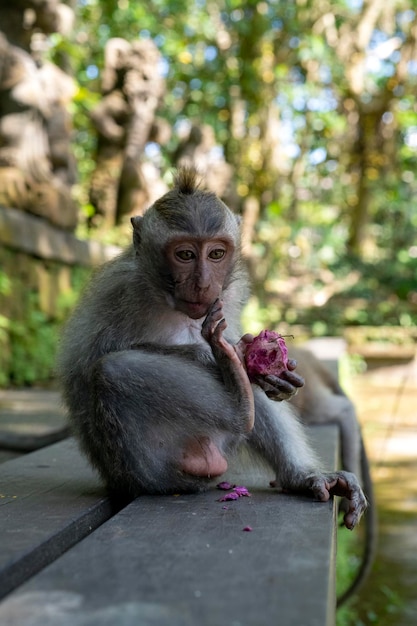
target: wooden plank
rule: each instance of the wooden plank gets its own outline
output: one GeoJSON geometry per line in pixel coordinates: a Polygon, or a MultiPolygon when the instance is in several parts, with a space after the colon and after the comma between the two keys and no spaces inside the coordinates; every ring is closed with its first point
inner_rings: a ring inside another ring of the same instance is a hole
{"type": "Polygon", "coordinates": [[[0,598],[48,564],[110,517],[114,510],[99,480],[81,456],[74,441],[67,440],[0,465],[0,598]]]}
{"type": "MultiPolygon", "coordinates": [[[[305,497],[279,494],[267,486],[271,476],[263,475],[263,486],[259,486],[260,473],[247,477],[243,483],[251,489],[252,497],[226,503],[217,501],[223,492],[213,489],[204,494],[162,497],[150,496],[138,498],[88,537],[9,596],[0,606],[0,623],[4,626],[37,626],[85,624],[96,626],[119,624],[148,626],[211,626],[215,625],[254,626],[290,625],[317,626],[333,625],[335,618],[335,507],[333,502],[319,503],[305,497]],[[242,530],[248,525],[254,529],[250,532],[242,530]]],[[[337,431],[335,427],[320,427],[313,430],[313,436],[329,467],[334,467],[337,447],[337,431]]],[[[237,478],[239,483],[243,482],[241,473],[237,478]]]]}

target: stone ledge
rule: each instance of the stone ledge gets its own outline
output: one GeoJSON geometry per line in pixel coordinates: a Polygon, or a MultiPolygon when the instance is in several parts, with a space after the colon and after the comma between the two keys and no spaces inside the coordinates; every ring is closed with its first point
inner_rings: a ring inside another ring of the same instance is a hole
{"type": "Polygon", "coordinates": [[[42,219],[18,210],[0,206],[0,244],[42,259],[57,261],[70,265],[80,265],[89,267],[99,265],[109,260],[119,254],[121,250],[116,246],[104,245],[99,242],[90,240],[86,241],[80,240],[70,233],[52,226],[42,219]]]}

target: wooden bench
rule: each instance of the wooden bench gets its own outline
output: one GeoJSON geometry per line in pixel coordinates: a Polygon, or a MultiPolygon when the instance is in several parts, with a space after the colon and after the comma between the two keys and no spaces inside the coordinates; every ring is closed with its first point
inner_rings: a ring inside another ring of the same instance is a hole
{"type": "MultiPolygon", "coordinates": [[[[268,487],[270,476],[258,471],[243,474],[232,468],[228,479],[249,488],[252,495],[230,502],[218,502],[224,492],[214,488],[204,494],[169,496],[143,496],[120,509],[109,500],[98,478],[86,463],[72,438],[0,464],[0,625],[5,626],[119,626],[273,626],[330,626],[335,624],[335,561],[336,513],[334,501],[320,503],[308,498],[278,493],[268,487]]],[[[338,430],[333,426],[311,428],[311,439],[329,470],[335,468],[338,455],[338,430]]]]}

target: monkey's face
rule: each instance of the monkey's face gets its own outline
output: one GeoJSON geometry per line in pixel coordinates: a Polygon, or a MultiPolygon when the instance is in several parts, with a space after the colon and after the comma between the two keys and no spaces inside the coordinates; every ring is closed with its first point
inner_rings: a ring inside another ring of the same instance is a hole
{"type": "Polygon", "coordinates": [[[230,276],[234,261],[234,246],[232,240],[227,237],[216,237],[208,239],[193,237],[182,237],[171,240],[165,248],[165,258],[172,277],[174,306],[176,310],[183,312],[192,319],[199,319],[206,315],[211,304],[221,296],[224,287],[230,276]]]}

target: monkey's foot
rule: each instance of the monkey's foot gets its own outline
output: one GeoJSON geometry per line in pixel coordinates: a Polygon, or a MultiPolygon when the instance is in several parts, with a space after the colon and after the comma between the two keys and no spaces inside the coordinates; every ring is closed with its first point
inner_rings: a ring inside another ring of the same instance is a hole
{"type": "MultiPolygon", "coordinates": [[[[347,528],[351,530],[356,526],[367,507],[367,501],[356,477],[353,473],[342,471],[332,473],[311,475],[307,477],[294,486],[289,487],[289,491],[311,491],[318,500],[325,502],[329,500],[332,496],[340,496],[345,499],[346,511],[344,518],[344,523],[347,528]]],[[[271,486],[277,486],[277,481],[271,481],[271,486]]]]}
{"type": "Polygon", "coordinates": [[[342,471],[334,473],[313,477],[311,488],[315,496],[322,501],[327,501],[332,495],[340,496],[346,499],[347,511],[344,517],[344,523],[347,528],[351,530],[356,526],[367,507],[367,501],[355,475],[349,472],[342,471]]]}
{"type": "Polygon", "coordinates": [[[200,436],[198,437],[190,438],[187,442],[182,454],[182,458],[180,462],[180,469],[184,472],[191,475],[203,477],[217,477],[225,473],[228,467],[227,461],[221,453],[217,445],[207,436],[200,436]]]}

